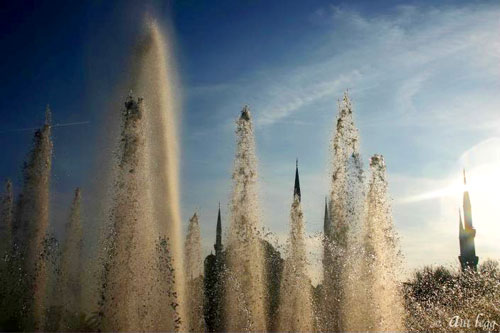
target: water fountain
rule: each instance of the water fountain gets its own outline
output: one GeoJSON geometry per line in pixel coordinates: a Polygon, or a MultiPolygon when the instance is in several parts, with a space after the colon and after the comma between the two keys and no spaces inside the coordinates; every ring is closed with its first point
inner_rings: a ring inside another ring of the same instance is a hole
{"type": "Polygon", "coordinates": [[[329,216],[330,222],[326,224],[324,247],[324,281],[323,285],[322,308],[324,312],[321,316],[321,328],[328,331],[347,329],[350,311],[343,311],[350,309],[348,304],[353,302],[353,298],[357,294],[353,284],[356,280],[356,273],[353,269],[352,262],[357,262],[357,258],[359,243],[357,239],[360,230],[363,202],[363,172],[359,148],[359,138],[358,131],[354,124],[352,104],[346,92],[339,104],[339,110],[336,123],[336,129],[332,144],[332,150],[333,154],[332,163],[331,191],[329,203],[329,216]]]}
{"type": "Polygon", "coordinates": [[[56,287],[57,293],[55,296],[62,310],[59,330],[73,330],[77,328],[70,326],[76,317],[81,313],[82,293],[81,287],[82,281],[80,277],[83,270],[83,253],[82,249],[83,245],[83,234],[81,218],[81,192],[78,187],[75,192],[70,211],[69,220],[66,225],[66,234],[63,247],[59,280],[56,287]]]}
{"type": "Polygon", "coordinates": [[[168,45],[155,21],[148,21],[144,38],[138,46],[134,62],[132,88],[141,98],[135,99],[129,95],[122,113],[122,124],[120,145],[117,150],[114,191],[108,234],[104,244],[102,288],[101,298],[102,330],[165,330],[169,331],[183,329],[187,323],[184,314],[184,273],[182,249],[180,239],[180,226],[178,184],[178,154],[176,130],[177,112],[173,97],[174,74],[169,65],[168,45]]]}
{"type": "MultiPolygon", "coordinates": [[[[14,215],[14,197],[12,183],[10,180],[7,180],[5,184],[5,192],[1,194],[0,207],[0,238],[2,241],[0,245],[0,254],[2,257],[9,252],[12,245],[12,227],[14,215]]],[[[4,265],[4,261],[0,261],[0,265],[4,265]]]]}
{"type": "Polygon", "coordinates": [[[185,246],[185,259],[184,263],[185,267],[186,287],[186,310],[188,326],[189,331],[197,332],[204,331],[205,329],[203,305],[204,301],[203,282],[204,282],[202,261],[201,256],[201,237],[198,219],[198,215],[195,213],[190,220],[186,237],[185,246]]]}
{"type": "Polygon", "coordinates": [[[296,172],[295,189],[290,214],[290,233],[287,245],[287,256],[283,272],[280,291],[279,322],[279,331],[313,331],[314,318],[312,305],[311,284],[310,279],[307,274],[307,256],[305,240],[304,221],[301,203],[301,196],[299,180],[298,166],[296,172]]]}
{"type": "Polygon", "coordinates": [[[44,251],[44,244],[49,224],[49,189],[52,160],[52,153],[53,147],[51,137],[51,111],[47,105],[45,123],[41,129],[36,131],[34,136],[33,147],[23,168],[23,188],[17,204],[16,215],[13,225],[13,237],[18,267],[17,268],[20,273],[19,279],[24,286],[19,311],[24,312],[24,326],[34,330],[43,329],[47,302],[47,281],[46,262],[41,255],[44,251]]]}
{"type": "MultiPolygon", "coordinates": [[[[112,172],[109,200],[105,200],[106,218],[102,221],[104,232],[98,229],[101,253],[89,260],[101,271],[97,282],[99,299],[93,307],[94,317],[82,304],[81,272],[85,270],[83,256],[85,218],[82,214],[81,192],[77,188],[73,199],[60,264],[57,260],[57,242],[47,235],[49,223],[49,189],[52,151],[50,109],[42,128],[35,133],[34,145],[23,171],[24,181],[20,196],[15,206],[12,184],[8,183],[0,207],[0,230],[3,260],[0,266],[1,280],[0,320],[2,329],[37,330],[51,329],[55,322],[58,330],[151,331],[205,330],[204,304],[206,299],[201,252],[201,239],[198,215],[194,214],[190,220],[184,247],[180,233],[179,186],[178,110],[175,73],[168,41],[155,21],[147,20],[143,37],[135,49],[129,87],[132,91],[120,111],[121,128],[113,156],[109,156],[112,172]]],[[[223,250],[220,229],[217,238],[216,257],[212,256],[217,273],[212,295],[217,301],[214,311],[224,322],[215,322],[213,327],[233,331],[264,331],[274,329],[285,331],[402,330],[405,313],[398,274],[400,258],[388,200],[385,164],[382,155],[373,156],[370,163],[371,177],[366,190],[359,148],[359,136],[353,120],[353,106],[346,93],[340,102],[332,146],[333,155],[330,195],[325,213],[323,261],[324,278],[315,295],[307,271],[307,252],[298,173],[290,213],[290,229],[284,268],[280,257],[259,231],[261,222],[257,191],[257,161],[251,112],[245,105],[236,123],[236,149],[233,172],[228,237],[223,250]],[[277,263],[273,268],[270,252],[277,263]]],[[[420,308],[411,306],[423,302],[418,295],[405,299],[413,318],[426,318],[420,308]]],[[[433,308],[446,313],[437,305],[433,308]]]]}
{"type": "Polygon", "coordinates": [[[379,155],[373,155],[370,161],[371,176],[366,201],[366,211],[362,237],[363,249],[361,279],[364,283],[365,300],[363,304],[365,308],[363,320],[357,320],[365,325],[363,329],[379,331],[396,331],[403,330],[403,303],[399,281],[401,273],[401,260],[397,237],[394,230],[390,205],[388,197],[388,185],[386,173],[386,168],[383,156],[379,155]]]}
{"type": "Polygon", "coordinates": [[[228,243],[226,250],[227,267],[225,287],[225,305],[226,330],[237,331],[261,331],[266,330],[265,281],[264,265],[262,244],[258,233],[259,223],[259,212],[257,194],[257,163],[255,153],[255,142],[250,112],[249,108],[245,105],[237,122],[236,134],[237,138],[236,153],[233,172],[233,187],[230,207],[231,215],[228,243]]]}

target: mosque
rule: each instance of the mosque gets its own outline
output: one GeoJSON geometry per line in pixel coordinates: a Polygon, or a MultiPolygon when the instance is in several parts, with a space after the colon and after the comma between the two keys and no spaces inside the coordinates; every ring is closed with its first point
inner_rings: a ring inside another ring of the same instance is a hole
{"type": "MultiPolygon", "coordinates": [[[[220,204],[219,205],[216,227],[216,240],[214,246],[215,254],[212,253],[206,257],[204,263],[205,319],[208,331],[219,331],[223,330],[224,317],[223,308],[223,301],[225,257],[225,251],[222,242],[222,224],[220,204]]],[[[465,190],[463,196],[463,220],[461,211],[459,211],[459,233],[460,255],[458,256],[462,271],[469,270],[476,271],[479,259],[476,255],[474,241],[476,233],[472,223],[472,215],[469,191],[465,190]]],[[[277,250],[272,247],[268,242],[263,241],[264,250],[266,254],[265,257],[268,273],[271,278],[267,287],[272,295],[279,295],[279,281],[281,277],[281,272],[283,264],[283,260],[277,250]]],[[[327,202],[325,199],[324,228],[325,235],[330,231],[330,219],[328,215],[328,209],[327,202]]],[[[298,167],[296,164],[294,188],[294,195],[301,196],[298,167]]],[[[271,300],[271,304],[268,310],[271,313],[277,310],[277,301],[271,300]]],[[[467,185],[466,178],[464,169],[464,185],[467,185]]],[[[273,323],[269,323],[271,328],[273,323]]]]}

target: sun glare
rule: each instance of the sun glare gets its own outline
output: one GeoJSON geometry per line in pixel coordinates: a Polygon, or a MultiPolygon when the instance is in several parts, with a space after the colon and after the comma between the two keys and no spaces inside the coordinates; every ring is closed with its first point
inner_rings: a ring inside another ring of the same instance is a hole
{"type": "Polygon", "coordinates": [[[443,229],[456,231],[447,227],[456,223],[458,233],[458,209],[462,209],[464,192],[469,191],[472,208],[473,225],[477,230],[477,252],[483,257],[496,257],[496,236],[500,230],[500,212],[498,199],[500,195],[500,138],[491,138],[476,145],[462,154],[455,169],[446,180],[436,180],[436,184],[445,184],[430,191],[424,191],[419,194],[407,197],[398,202],[409,204],[426,201],[430,202],[438,200],[440,208],[440,216],[433,217],[444,222],[443,229]],[[461,169],[465,167],[465,182],[461,169]]]}

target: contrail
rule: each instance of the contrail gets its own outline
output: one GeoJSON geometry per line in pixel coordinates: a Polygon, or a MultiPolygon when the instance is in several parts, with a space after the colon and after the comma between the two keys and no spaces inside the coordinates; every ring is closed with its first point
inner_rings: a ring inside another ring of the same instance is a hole
{"type": "MultiPolygon", "coordinates": [[[[54,128],[59,127],[63,127],[72,126],[89,124],[91,122],[89,121],[82,121],[80,122],[60,123],[55,124],[50,127],[54,128]]],[[[34,127],[30,128],[12,129],[3,130],[0,130],[0,134],[2,134],[12,132],[31,131],[39,129],[39,127],[34,127]]]]}
{"type": "Polygon", "coordinates": [[[81,125],[88,124],[91,122],[89,121],[84,121],[80,122],[76,122],[66,123],[59,124],[59,123],[52,126],[53,128],[56,127],[64,127],[68,126],[81,125]]]}

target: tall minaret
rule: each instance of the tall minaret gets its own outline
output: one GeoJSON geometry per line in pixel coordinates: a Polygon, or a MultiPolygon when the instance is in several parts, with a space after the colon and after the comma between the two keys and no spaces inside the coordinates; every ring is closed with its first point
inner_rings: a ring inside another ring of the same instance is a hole
{"type": "Polygon", "coordinates": [[[222,235],[221,216],[220,204],[219,202],[218,216],[217,220],[216,235],[216,242],[214,246],[216,254],[216,257],[220,257],[219,256],[222,252],[223,247],[222,242],[222,235]]]}
{"type": "MultiPolygon", "coordinates": [[[[473,228],[472,221],[471,205],[468,191],[466,190],[463,197],[463,205],[464,223],[462,227],[462,219],[460,214],[459,238],[460,246],[460,254],[459,259],[461,264],[462,270],[470,269],[477,270],[477,266],[479,258],[476,256],[474,240],[477,231],[473,228]]],[[[465,169],[463,173],[464,177],[464,186],[466,183],[465,169]]]]}
{"type": "Polygon", "coordinates": [[[296,171],[295,176],[294,193],[294,199],[296,195],[297,196],[298,196],[300,202],[301,200],[301,194],[299,178],[298,165],[298,159],[296,159],[296,171]]]}
{"type": "MultiPolygon", "coordinates": [[[[460,250],[460,254],[464,253],[464,249],[463,245],[464,245],[461,239],[461,238],[464,233],[464,228],[462,218],[462,213],[460,208],[459,211],[459,228],[460,250]]],[[[461,261],[460,257],[459,255],[459,260],[461,261]]]]}
{"type": "Polygon", "coordinates": [[[330,220],[328,210],[328,206],[327,199],[325,196],[325,202],[324,221],[324,234],[326,237],[330,237],[331,230],[330,220]]]}

